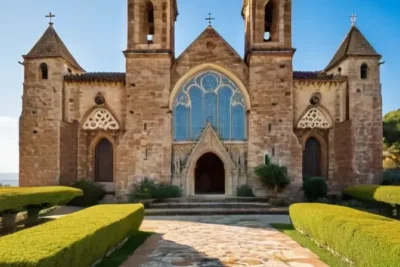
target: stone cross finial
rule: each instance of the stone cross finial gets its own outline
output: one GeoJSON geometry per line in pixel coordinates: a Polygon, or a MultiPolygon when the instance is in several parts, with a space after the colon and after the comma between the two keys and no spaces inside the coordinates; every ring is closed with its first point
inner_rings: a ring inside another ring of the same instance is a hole
{"type": "Polygon", "coordinates": [[[46,14],[46,18],[49,18],[50,20],[49,24],[51,25],[55,24],[52,22],[52,18],[57,17],[55,15],[50,12],[47,16],[46,14]]]}
{"type": "Polygon", "coordinates": [[[208,20],[209,22],[209,26],[213,25],[212,24],[212,20],[215,20],[215,18],[212,18],[211,14],[212,16],[212,13],[208,13],[209,17],[204,20],[208,20]]]}
{"type": "Polygon", "coordinates": [[[356,14],[353,13],[350,17],[351,19],[352,26],[354,26],[356,22],[357,18],[356,14]]]}

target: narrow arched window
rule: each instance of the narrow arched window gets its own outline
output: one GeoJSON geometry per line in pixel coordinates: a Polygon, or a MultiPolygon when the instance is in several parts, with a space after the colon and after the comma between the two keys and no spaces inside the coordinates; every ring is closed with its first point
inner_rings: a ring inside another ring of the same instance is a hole
{"type": "Polygon", "coordinates": [[[147,23],[147,41],[150,43],[152,43],[155,32],[154,17],[154,7],[152,3],[153,2],[148,2],[147,7],[146,17],[147,23]]]}
{"type": "Polygon", "coordinates": [[[364,63],[361,65],[360,72],[361,79],[367,79],[368,77],[368,67],[366,63],[364,63]]]}
{"type": "Polygon", "coordinates": [[[48,78],[48,65],[46,63],[42,63],[40,66],[41,77],[43,80],[47,80],[48,78]]]}
{"type": "Polygon", "coordinates": [[[275,17],[274,19],[276,6],[275,5],[274,0],[270,0],[266,5],[265,7],[264,20],[264,40],[265,42],[272,41],[273,39],[273,34],[275,34],[273,31],[275,30],[275,26],[274,24],[276,19],[275,17]]]}

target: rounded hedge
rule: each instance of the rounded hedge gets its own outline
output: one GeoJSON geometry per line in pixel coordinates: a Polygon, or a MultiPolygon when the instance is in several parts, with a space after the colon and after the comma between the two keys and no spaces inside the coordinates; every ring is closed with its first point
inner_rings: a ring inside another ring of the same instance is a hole
{"type": "Polygon", "coordinates": [[[303,182],[303,188],[304,194],[307,200],[312,201],[316,201],[317,199],[326,198],[327,196],[328,187],[325,179],[321,177],[313,177],[309,178],[305,178],[303,182]]]}

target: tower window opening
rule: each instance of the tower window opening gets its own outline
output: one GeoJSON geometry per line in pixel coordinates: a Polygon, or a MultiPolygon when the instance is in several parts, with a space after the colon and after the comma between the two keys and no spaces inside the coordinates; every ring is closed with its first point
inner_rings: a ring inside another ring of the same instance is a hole
{"type": "Polygon", "coordinates": [[[275,17],[274,19],[275,13],[275,9],[274,0],[270,0],[266,5],[265,7],[264,22],[264,42],[267,42],[272,41],[273,37],[271,36],[275,33],[272,32],[275,30],[275,17]]]}
{"type": "Polygon", "coordinates": [[[365,63],[361,65],[360,72],[361,79],[367,79],[368,77],[368,68],[367,63],[366,65],[365,63]]]}
{"type": "Polygon", "coordinates": [[[41,76],[42,80],[47,80],[48,78],[48,65],[46,63],[42,63],[40,66],[41,76]]]}
{"type": "Polygon", "coordinates": [[[150,43],[152,43],[155,32],[154,17],[154,7],[152,3],[150,2],[148,2],[147,7],[147,13],[146,17],[147,21],[147,41],[150,43]]]}

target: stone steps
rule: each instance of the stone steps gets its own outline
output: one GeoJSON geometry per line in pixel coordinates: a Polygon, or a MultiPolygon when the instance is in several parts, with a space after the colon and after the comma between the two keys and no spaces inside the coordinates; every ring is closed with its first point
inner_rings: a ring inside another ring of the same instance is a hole
{"type": "Polygon", "coordinates": [[[277,207],[273,206],[269,203],[267,198],[247,198],[237,197],[215,196],[197,196],[185,198],[169,199],[148,203],[145,214],[149,216],[162,216],[195,215],[235,215],[258,214],[288,214],[288,207],[277,207]]]}
{"type": "Polygon", "coordinates": [[[274,214],[279,214],[288,215],[288,207],[269,207],[267,208],[203,208],[181,209],[157,209],[151,208],[145,210],[145,216],[168,216],[189,215],[242,215],[257,214],[261,215],[274,214]]]}
{"type": "Polygon", "coordinates": [[[170,203],[154,203],[150,204],[150,209],[197,209],[216,208],[220,208],[241,209],[247,209],[268,208],[272,205],[268,203],[248,202],[186,202],[170,203]]]}
{"type": "Polygon", "coordinates": [[[241,203],[255,202],[260,203],[268,203],[269,198],[259,197],[250,198],[242,197],[237,197],[217,196],[211,195],[209,196],[198,196],[182,198],[174,198],[162,200],[161,203],[210,203],[214,202],[223,203],[232,203],[232,202],[236,203],[240,202],[241,203]]]}

